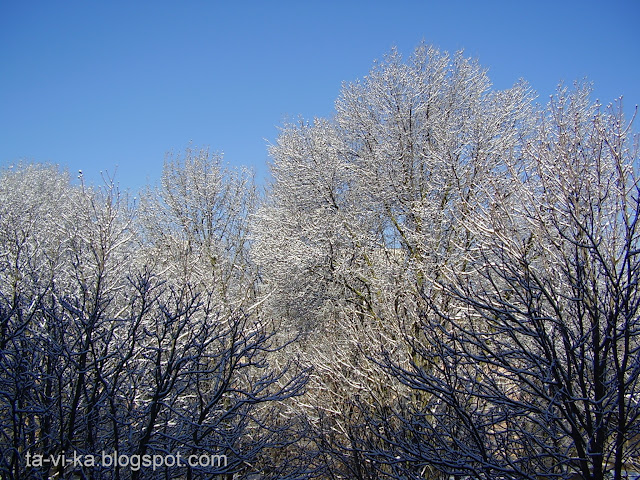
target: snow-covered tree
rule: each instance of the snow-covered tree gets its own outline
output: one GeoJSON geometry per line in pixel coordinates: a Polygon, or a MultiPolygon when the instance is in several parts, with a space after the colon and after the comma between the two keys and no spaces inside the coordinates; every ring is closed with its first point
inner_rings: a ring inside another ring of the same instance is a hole
{"type": "Polygon", "coordinates": [[[487,479],[581,478],[587,480],[620,479],[636,468],[640,453],[640,350],[639,231],[640,193],[637,174],[638,149],[620,109],[590,104],[588,88],[579,87],[572,92],[562,88],[537,123],[535,135],[526,142],[522,159],[510,166],[510,195],[491,198],[466,224],[475,237],[476,250],[465,271],[453,268],[441,279],[435,279],[423,288],[424,307],[419,311],[421,336],[407,328],[405,337],[417,354],[407,366],[387,355],[383,362],[389,373],[419,395],[420,403],[399,403],[390,413],[364,407],[375,430],[374,440],[362,446],[371,461],[387,468],[393,478],[422,478],[427,472],[487,479]],[[450,300],[445,308],[433,299],[442,295],[450,300]]]}
{"type": "MultiPolygon", "coordinates": [[[[235,203],[243,195],[253,195],[242,186],[195,177],[184,182],[186,191],[199,190],[174,203],[172,220],[160,203],[155,221],[147,208],[140,217],[114,184],[108,181],[102,189],[75,184],[55,167],[21,165],[0,173],[0,434],[0,477],[11,479],[66,477],[128,479],[165,477],[206,478],[221,474],[243,478],[259,471],[264,478],[302,476],[297,459],[281,459],[276,453],[297,438],[290,423],[282,421],[279,406],[283,400],[300,394],[307,377],[291,359],[274,364],[270,357],[283,348],[268,323],[257,316],[249,301],[254,280],[239,259],[247,249],[242,233],[246,204],[235,203]],[[116,452],[122,455],[226,455],[227,463],[201,467],[167,465],[160,470],[114,466],[110,468],[55,462],[29,464],[27,455],[43,455],[46,459],[116,452]],[[159,244],[171,234],[191,242],[192,250],[180,251],[171,244],[159,244]],[[210,198],[219,198],[221,211],[209,212],[210,198]],[[178,215],[180,206],[194,206],[193,211],[178,215]],[[164,231],[149,232],[150,225],[169,227],[164,231]]],[[[171,172],[177,178],[186,174],[174,166],[171,172]]]]}
{"type": "Polygon", "coordinates": [[[215,287],[220,300],[232,310],[241,307],[246,307],[252,302],[256,272],[248,258],[248,222],[257,202],[257,195],[252,176],[246,171],[233,171],[223,166],[221,155],[204,149],[196,150],[188,148],[182,156],[170,154],[166,158],[159,187],[147,190],[142,197],[140,211],[143,247],[148,253],[148,261],[156,263],[159,268],[167,269],[167,273],[186,282],[200,284],[203,288],[215,287]]]}
{"type": "MultiPolygon", "coordinates": [[[[254,252],[274,314],[285,316],[294,327],[309,334],[301,346],[315,368],[310,395],[316,400],[311,418],[316,422],[325,419],[327,424],[319,428],[323,435],[330,430],[333,440],[343,442],[346,465],[353,460],[349,444],[350,426],[359,420],[346,417],[355,395],[366,403],[388,405],[409,394],[395,381],[372,360],[386,345],[402,363],[417,353],[403,339],[403,323],[411,318],[415,335],[419,333],[417,314],[424,300],[420,297],[425,285],[442,278],[447,269],[465,270],[476,241],[466,224],[496,191],[505,194],[508,165],[521,154],[522,139],[531,132],[530,92],[523,82],[506,91],[493,91],[483,68],[460,53],[452,56],[421,45],[406,63],[395,50],[374,67],[364,80],[345,85],[336,104],[335,117],[285,126],[272,150],[274,179],[266,205],[257,214],[254,252]]],[[[356,470],[347,466],[349,477],[356,470]]]]}

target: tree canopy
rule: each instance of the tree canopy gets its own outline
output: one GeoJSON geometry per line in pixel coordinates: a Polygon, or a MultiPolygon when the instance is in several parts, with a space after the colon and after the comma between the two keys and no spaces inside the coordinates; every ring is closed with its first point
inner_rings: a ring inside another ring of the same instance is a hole
{"type": "Polygon", "coordinates": [[[20,164],[0,171],[0,474],[4,478],[164,478],[547,479],[621,480],[640,470],[640,345],[638,140],[619,103],[605,106],[591,100],[588,85],[561,86],[547,106],[536,105],[534,92],[523,80],[506,90],[493,89],[485,69],[461,52],[452,55],[421,44],[407,60],[394,49],[360,81],[344,84],[332,117],[284,124],[276,143],[270,147],[272,179],[262,196],[249,173],[226,168],[221,154],[193,148],[166,158],[161,182],[132,200],[107,177],[103,186],[89,186],[55,166],[20,164]],[[59,462],[60,455],[99,455],[118,451],[129,464],[109,466],[59,462]],[[134,468],[132,460],[178,454],[217,461],[134,468]],[[51,461],[34,466],[33,454],[51,461]]]}

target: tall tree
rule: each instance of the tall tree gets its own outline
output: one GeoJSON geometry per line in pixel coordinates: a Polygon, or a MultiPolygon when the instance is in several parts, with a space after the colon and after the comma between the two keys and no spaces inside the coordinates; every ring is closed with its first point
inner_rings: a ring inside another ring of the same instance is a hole
{"type": "MultiPolygon", "coordinates": [[[[387,405],[408,394],[404,386],[393,381],[372,359],[386,344],[402,362],[417,354],[411,344],[403,341],[403,324],[396,319],[413,318],[413,334],[419,334],[418,311],[424,286],[442,277],[447,269],[465,269],[476,240],[465,224],[495,191],[504,193],[509,162],[520,155],[523,140],[531,130],[531,93],[523,82],[506,91],[492,91],[484,69],[460,53],[452,56],[422,45],[406,63],[395,50],[373,68],[364,80],[345,85],[336,104],[336,115],[332,120],[318,119],[311,124],[286,125],[272,149],[274,182],[267,203],[258,213],[255,228],[256,241],[253,252],[262,269],[265,288],[277,314],[283,315],[298,329],[309,332],[307,342],[302,344],[309,362],[317,367],[311,386],[318,411],[309,413],[316,423],[325,418],[328,423],[318,428],[342,444],[346,464],[353,461],[349,428],[359,420],[345,418],[355,394],[365,403],[387,405]]],[[[348,476],[361,475],[353,465],[346,467],[348,476]]]]}
{"type": "Polygon", "coordinates": [[[511,166],[510,197],[492,197],[465,225],[475,235],[477,251],[465,271],[453,268],[423,288],[424,307],[419,312],[421,336],[407,329],[405,337],[417,353],[409,364],[401,364],[387,354],[383,363],[394,377],[419,394],[420,403],[400,403],[391,413],[378,411],[369,417],[376,430],[375,440],[366,447],[372,461],[388,466],[397,478],[419,478],[432,467],[446,476],[458,475],[490,479],[582,478],[586,480],[621,479],[637,468],[640,451],[640,295],[638,283],[640,273],[638,220],[640,196],[637,173],[638,149],[620,108],[604,108],[589,102],[589,89],[580,86],[573,91],[560,90],[538,122],[535,135],[526,145],[523,158],[511,166]],[[445,308],[433,299],[443,295],[450,299],[445,308]]]}

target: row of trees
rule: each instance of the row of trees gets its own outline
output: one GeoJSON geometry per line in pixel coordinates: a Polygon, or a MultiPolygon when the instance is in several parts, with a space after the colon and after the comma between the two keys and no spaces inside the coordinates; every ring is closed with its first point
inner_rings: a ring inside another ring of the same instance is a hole
{"type": "Polygon", "coordinates": [[[289,361],[272,368],[269,357],[282,348],[266,320],[256,314],[255,269],[246,257],[246,214],[256,199],[248,178],[223,172],[219,158],[206,152],[187,152],[184,158],[167,160],[161,187],[146,193],[135,207],[109,182],[101,189],[72,185],[67,175],[52,167],[23,165],[1,174],[1,255],[0,404],[2,458],[0,466],[1,478],[70,478],[155,478],[162,474],[170,478],[210,478],[212,474],[250,471],[255,461],[267,469],[272,459],[267,452],[294,440],[290,425],[279,420],[276,402],[301,393],[307,375],[289,361]],[[103,452],[125,457],[179,453],[221,459],[203,467],[147,471],[128,468],[82,468],[81,463],[61,464],[58,456],[94,455],[100,458],[103,452]],[[38,454],[51,461],[38,468],[26,458],[38,454]]]}
{"type": "MultiPolygon", "coordinates": [[[[75,184],[55,167],[24,165],[3,171],[0,181],[0,363],[0,441],[3,453],[0,470],[5,478],[42,478],[69,475],[73,467],[27,468],[24,453],[113,451],[133,455],[177,452],[228,456],[228,465],[163,467],[166,478],[213,478],[220,474],[245,478],[350,478],[622,479],[640,459],[640,375],[638,145],[619,105],[605,108],[590,100],[588,87],[561,88],[545,109],[533,104],[533,92],[522,82],[505,91],[493,90],[485,72],[475,61],[420,46],[408,61],[393,51],[361,81],[343,86],[333,118],[285,125],[271,150],[273,179],[262,199],[248,174],[226,171],[216,153],[187,150],[182,157],[168,157],[160,185],[131,203],[108,180],[101,189],[75,184]]],[[[78,468],[75,473],[84,478],[156,478],[157,470],[78,468]]]]}

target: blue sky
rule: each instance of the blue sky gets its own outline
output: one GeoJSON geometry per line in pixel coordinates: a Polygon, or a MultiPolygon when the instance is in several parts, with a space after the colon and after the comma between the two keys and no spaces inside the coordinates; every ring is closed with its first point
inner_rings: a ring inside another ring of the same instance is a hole
{"type": "Polygon", "coordinates": [[[350,1],[283,2],[161,1],[147,2],[101,1],[0,1],[0,164],[5,166],[20,160],[66,165],[73,174],[80,168],[91,182],[98,181],[101,171],[114,172],[122,188],[136,189],[158,181],[166,151],[182,152],[189,145],[223,152],[226,163],[253,167],[259,180],[268,176],[268,142],[275,142],[279,126],[288,118],[330,116],[343,81],[352,81],[365,76],[374,62],[395,46],[406,56],[422,41],[452,52],[461,49],[487,67],[495,88],[507,88],[520,78],[527,79],[543,104],[561,80],[569,83],[587,77],[594,85],[594,96],[607,103],[624,94],[626,112],[640,102],[640,3],[636,0],[590,1],[350,1]]]}

